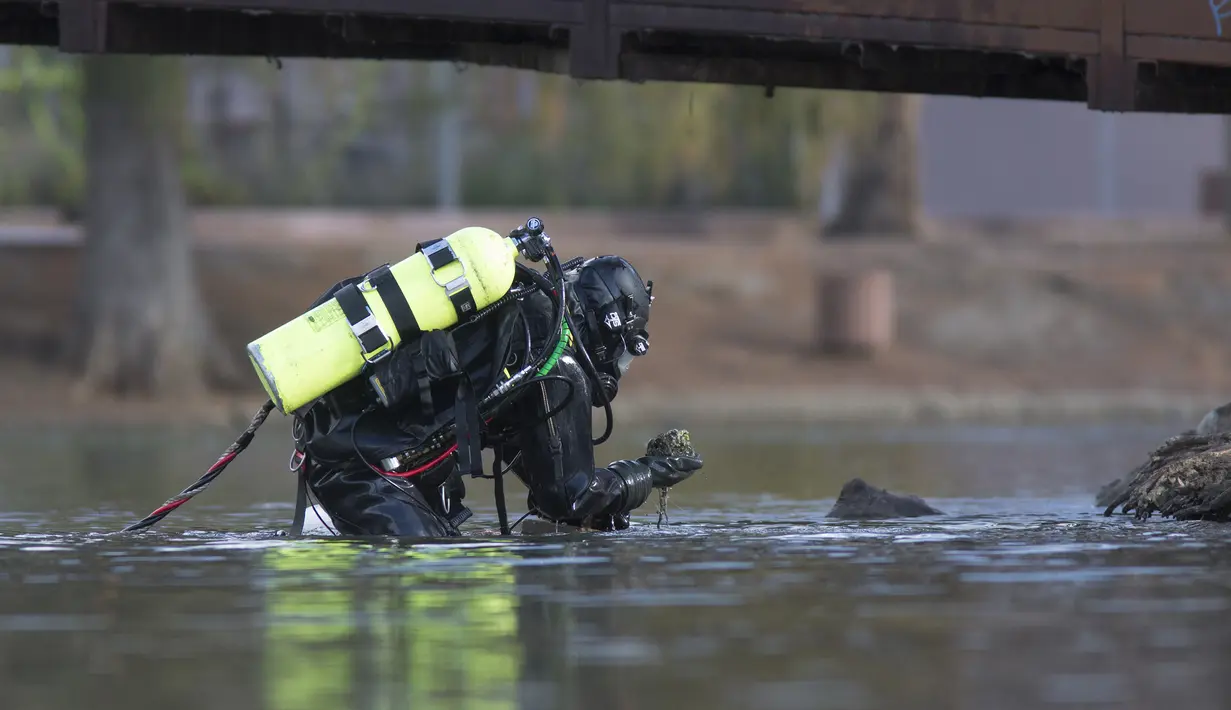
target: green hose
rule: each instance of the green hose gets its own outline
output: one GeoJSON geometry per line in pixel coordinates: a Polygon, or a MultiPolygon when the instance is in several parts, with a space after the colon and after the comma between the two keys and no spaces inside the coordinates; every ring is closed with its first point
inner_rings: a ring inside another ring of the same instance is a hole
{"type": "Polygon", "coordinates": [[[560,337],[557,345],[553,353],[544,364],[537,372],[537,375],[544,376],[553,369],[567,344],[570,332],[566,320],[562,324],[560,337]]]}

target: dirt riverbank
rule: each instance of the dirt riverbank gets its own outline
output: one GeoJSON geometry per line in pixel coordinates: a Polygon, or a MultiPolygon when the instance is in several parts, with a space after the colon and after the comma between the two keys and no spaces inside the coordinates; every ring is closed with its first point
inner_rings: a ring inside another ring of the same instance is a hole
{"type": "MultiPolygon", "coordinates": [[[[688,394],[657,393],[630,385],[613,406],[619,422],[633,420],[649,425],[689,427],[704,423],[793,423],[825,422],[878,424],[949,421],[992,421],[1000,423],[1056,423],[1097,420],[1154,420],[1186,422],[1191,427],[1216,403],[1217,397],[1161,391],[979,391],[957,392],[939,387],[907,388],[823,387],[793,388],[745,386],[738,389],[713,388],[688,394]]],[[[8,404],[0,413],[0,423],[87,426],[94,423],[129,425],[184,423],[241,428],[264,399],[259,390],[244,394],[207,396],[190,402],[170,402],[144,399],[82,398],[76,393],[71,376],[62,370],[41,368],[26,362],[0,361],[0,399],[8,404]]],[[[601,425],[601,412],[596,410],[597,425],[601,425]]]]}
{"type": "MultiPolygon", "coordinates": [[[[651,353],[634,371],[617,401],[617,414],[680,423],[702,419],[910,421],[919,419],[1040,420],[1141,417],[1193,420],[1231,395],[1231,243],[1203,224],[935,225],[921,243],[875,240],[862,244],[817,242],[808,221],[783,215],[728,214],[694,218],[674,216],[546,215],[547,225],[562,256],[620,252],[656,283],[651,353]],[[827,359],[814,352],[817,272],[845,271],[884,269],[893,275],[896,311],[894,348],[873,360],[827,359]]],[[[325,287],[355,270],[403,257],[414,242],[474,223],[505,231],[535,211],[455,215],[243,212],[197,214],[196,224],[209,305],[228,347],[242,357],[243,344],[292,316],[325,287]]],[[[227,423],[246,420],[262,398],[254,377],[251,394],[179,404],[74,399],[70,374],[41,363],[38,353],[54,346],[70,305],[76,248],[72,231],[52,226],[60,242],[37,230],[25,242],[0,245],[0,282],[8,284],[0,309],[0,395],[8,404],[2,416],[49,421],[206,419],[227,423]],[[50,281],[46,295],[31,296],[50,281]]]]}

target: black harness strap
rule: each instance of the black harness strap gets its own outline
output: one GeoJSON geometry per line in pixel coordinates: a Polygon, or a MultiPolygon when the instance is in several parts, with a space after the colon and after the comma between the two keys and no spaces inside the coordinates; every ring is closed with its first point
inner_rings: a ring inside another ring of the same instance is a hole
{"type": "Polygon", "coordinates": [[[288,531],[290,536],[297,537],[302,535],[306,518],[307,498],[307,482],[306,465],[296,474],[297,486],[295,508],[290,530],[288,531]]]}
{"type": "Polygon", "coordinates": [[[494,481],[494,491],[500,529],[502,535],[509,535],[510,533],[503,481],[504,470],[502,464],[502,447],[496,446],[492,474],[494,481]]]}
{"type": "Polygon", "coordinates": [[[376,289],[391,317],[402,344],[406,343],[422,332],[418,322],[405,296],[388,264],[384,264],[370,273],[369,281],[376,289]]]}
{"type": "Polygon", "coordinates": [[[435,413],[435,398],[432,392],[433,385],[449,383],[455,388],[454,403],[457,472],[462,475],[482,476],[482,426],[479,411],[479,399],[475,392],[474,385],[459,356],[452,332],[443,330],[426,331],[415,343],[415,349],[410,352],[415,373],[422,411],[435,413]]]}
{"type": "MultiPolygon", "coordinates": [[[[444,288],[455,310],[459,324],[479,311],[473,296],[463,265],[463,274],[455,279],[443,284],[437,278],[436,283],[444,288]]],[[[433,278],[436,279],[435,272],[454,262],[462,263],[449,243],[442,238],[419,243],[415,251],[424,253],[432,269],[433,278]]]]}
{"type": "Polygon", "coordinates": [[[607,349],[600,329],[600,325],[594,310],[587,309],[584,313],[584,319],[587,327],[591,335],[591,346],[594,350],[593,354],[594,358],[604,362],[607,358],[607,349]]]}
{"type": "Polygon", "coordinates": [[[289,535],[298,537],[302,535],[305,522],[308,497],[308,458],[305,448],[305,441],[306,433],[303,419],[297,416],[293,419],[292,430],[292,438],[294,442],[294,450],[289,465],[290,470],[296,475],[296,498],[294,514],[289,535]]]}
{"type": "Polygon", "coordinates": [[[478,400],[469,376],[463,372],[458,377],[455,412],[456,416],[455,430],[457,447],[457,469],[460,474],[479,478],[483,475],[482,462],[481,428],[478,405],[478,400]]]}
{"type": "Polygon", "coordinates": [[[418,351],[414,353],[414,363],[415,369],[419,374],[417,382],[421,411],[428,412],[435,412],[434,400],[431,387],[433,381],[426,364],[426,358],[422,348],[421,342],[418,351]]]}
{"type": "Polygon", "coordinates": [[[372,314],[365,300],[354,284],[348,284],[337,291],[335,298],[341,307],[352,330],[361,347],[364,359],[372,363],[379,355],[383,348],[385,353],[391,352],[392,344],[372,314]]]}

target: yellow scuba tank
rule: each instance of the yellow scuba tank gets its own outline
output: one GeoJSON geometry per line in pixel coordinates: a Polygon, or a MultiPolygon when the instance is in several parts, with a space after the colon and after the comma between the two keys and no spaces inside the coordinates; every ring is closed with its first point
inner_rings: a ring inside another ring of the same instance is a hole
{"type": "Polygon", "coordinates": [[[420,332],[447,328],[502,298],[512,285],[518,248],[516,241],[479,226],[460,229],[444,239],[420,244],[413,255],[395,265],[378,267],[361,282],[340,288],[331,299],[251,342],[246,349],[264,388],[280,412],[288,414],[358,375],[366,364],[383,360],[405,340],[416,337],[420,332]]]}

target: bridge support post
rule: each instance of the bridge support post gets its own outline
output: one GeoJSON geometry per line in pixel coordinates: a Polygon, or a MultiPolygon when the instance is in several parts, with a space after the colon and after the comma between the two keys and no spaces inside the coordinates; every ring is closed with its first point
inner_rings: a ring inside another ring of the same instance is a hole
{"type": "Polygon", "coordinates": [[[619,32],[612,29],[610,19],[610,0],[583,0],[583,24],[571,29],[569,39],[569,55],[570,73],[574,78],[615,80],[619,78],[619,60],[621,37],[619,32]]]}
{"type": "Polygon", "coordinates": [[[1086,71],[1088,107],[1095,110],[1114,111],[1132,111],[1136,109],[1136,63],[1127,59],[1125,53],[1125,0],[1101,0],[1101,12],[1102,20],[1099,36],[1099,54],[1091,59],[1086,71]]]}
{"type": "Polygon", "coordinates": [[[59,50],[68,53],[100,53],[107,51],[107,33],[109,4],[101,0],[60,0],[58,10],[59,50]]]}

